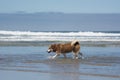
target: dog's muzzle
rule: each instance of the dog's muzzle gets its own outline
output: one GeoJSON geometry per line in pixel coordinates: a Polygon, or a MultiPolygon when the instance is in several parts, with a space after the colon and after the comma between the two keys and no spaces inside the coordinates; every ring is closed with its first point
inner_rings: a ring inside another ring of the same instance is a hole
{"type": "Polygon", "coordinates": [[[52,50],[48,49],[47,52],[50,53],[51,51],[52,50]]]}

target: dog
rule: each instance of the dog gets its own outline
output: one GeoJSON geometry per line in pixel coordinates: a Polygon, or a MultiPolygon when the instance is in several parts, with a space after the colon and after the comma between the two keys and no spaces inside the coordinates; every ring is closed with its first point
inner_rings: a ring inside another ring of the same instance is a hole
{"type": "Polygon", "coordinates": [[[48,49],[47,51],[48,53],[53,52],[57,53],[55,55],[51,57],[53,59],[60,55],[61,54],[63,54],[64,58],[67,58],[66,53],[74,52],[73,53],[73,59],[78,59],[78,54],[80,54],[80,55],[83,59],[83,55],[80,51],[80,45],[79,41],[75,40],[68,43],[62,44],[61,43],[57,44],[51,44],[48,49]]]}

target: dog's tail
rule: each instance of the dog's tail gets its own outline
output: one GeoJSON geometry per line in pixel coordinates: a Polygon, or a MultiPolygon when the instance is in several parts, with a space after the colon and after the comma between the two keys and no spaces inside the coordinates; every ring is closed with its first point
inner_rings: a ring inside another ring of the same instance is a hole
{"type": "Polygon", "coordinates": [[[73,46],[80,45],[79,41],[77,40],[75,40],[71,42],[71,46],[73,46]]]}

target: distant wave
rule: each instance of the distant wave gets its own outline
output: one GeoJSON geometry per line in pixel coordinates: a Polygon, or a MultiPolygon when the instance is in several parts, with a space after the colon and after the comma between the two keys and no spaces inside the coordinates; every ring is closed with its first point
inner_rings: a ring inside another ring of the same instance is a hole
{"type": "Polygon", "coordinates": [[[39,32],[23,31],[5,31],[1,30],[0,33],[0,41],[70,41],[76,39],[82,41],[120,41],[120,34],[119,32],[115,33],[101,32],[39,32]]]}

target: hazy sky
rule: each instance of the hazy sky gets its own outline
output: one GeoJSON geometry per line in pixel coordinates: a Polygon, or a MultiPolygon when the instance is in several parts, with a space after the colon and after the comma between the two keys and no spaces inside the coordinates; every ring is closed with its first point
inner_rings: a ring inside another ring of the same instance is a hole
{"type": "Polygon", "coordinates": [[[57,12],[72,13],[120,13],[120,0],[0,0],[0,13],[12,13],[20,11],[24,11],[29,13],[40,12],[57,12]]]}

